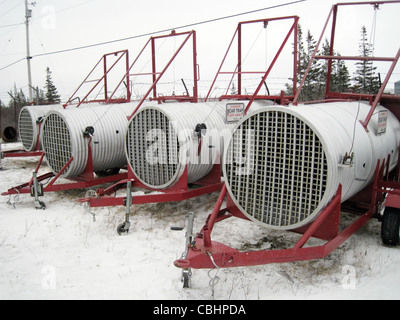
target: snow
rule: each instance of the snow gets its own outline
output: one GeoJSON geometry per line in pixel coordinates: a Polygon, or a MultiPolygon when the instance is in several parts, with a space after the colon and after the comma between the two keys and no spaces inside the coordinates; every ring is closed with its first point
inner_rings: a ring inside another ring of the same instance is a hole
{"type": "MultiPolygon", "coordinates": [[[[373,220],[326,258],[321,260],[228,269],[193,270],[192,285],[191,289],[183,289],[180,277],[181,271],[173,265],[174,260],[179,259],[184,249],[185,231],[171,231],[171,226],[182,226],[187,212],[195,212],[195,232],[200,230],[218,198],[217,193],[177,203],[155,204],[134,206],[131,211],[131,228],[127,235],[117,235],[116,228],[124,219],[125,207],[110,207],[91,209],[95,214],[96,222],[86,208],[75,200],[84,196],[87,190],[74,190],[46,194],[41,200],[46,203],[46,210],[36,210],[32,199],[28,194],[17,197],[1,196],[0,204],[0,299],[115,299],[156,300],[218,300],[325,299],[400,299],[400,247],[390,248],[382,245],[380,237],[380,222],[373,220]]],[[[237,248],[271,248],[289,244],[298,239],[298,235],[286,232],[270,231],[253,223],[239,219],[231,218],[217,224],[212,235],[213,239],[237,248]]],[[[3,160],[0,172],[0,192],[29,180],[39,158],[8,158],[3,160]]],[[[17,148],[19,143],[3,145],[3,150],[17,148]]],[[[343,213],[343,223],[348,223],[354,217],[343,213]]]]}

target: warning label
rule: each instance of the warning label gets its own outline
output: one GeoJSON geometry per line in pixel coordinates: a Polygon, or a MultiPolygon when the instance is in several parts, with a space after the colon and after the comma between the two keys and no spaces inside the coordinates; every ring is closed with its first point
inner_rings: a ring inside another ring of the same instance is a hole
{"type": "Polygon", "coordinates": [[[244,103],[230,103],[226,105],[226,123],[233,123],[237,122],[243,117],[245,108],[244,103]]]}
{"type": "Polygon", "coordinates": [[[383,110],[379,112],[378,123],[377,135],[386,133],[387,123],[388,116],[388,112],[389,111],[383,110]]]}

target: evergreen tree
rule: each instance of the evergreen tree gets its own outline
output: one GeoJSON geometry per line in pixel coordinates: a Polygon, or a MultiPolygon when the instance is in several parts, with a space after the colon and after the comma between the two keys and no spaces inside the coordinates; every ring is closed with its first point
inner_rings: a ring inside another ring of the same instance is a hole
{"type": "MultiPolygon", "coordinates": [[[[299,85],[302,81],[316,47],[316,42],[310,31],[308,29],[305,45],[303,39],[303,34],[300,24],[298,27],[298,47],[300,57],[298,67],[298,76],[297,80],[299,85]]],[[[311,66],[307,77],[302,89],[299,99],[301,101],[308,101],[321,98],[321,88],[320,84],[321,72],[321,62],[314,60],[311,66]]],[[[291,84],[285,84],[287,94],[293,94],[293,89],[291,84]]]]}
{"type": "Polygon", "coordinates": [[[51,76],[52,72],[50,71],[49,67],[47,67],[46,74],[46,83],[45,87],[46,91],[45,98],[46,96],[46,102],[52,104],[61,102],[60,96],[58,94],[57,89],[53,83],[51,76]]]}
{"type": "MultiPolygon", "coordinates": [[[[308,101],[321,98],[321,85],[320,78],[322,65],[321,61],[314,59],[309,70],[306,80],[302,89],[303,100],[308,101]]],[[[301,59],[304,64],[304,71],[306,70],[310,62],[316,47],[316,41],[308,29],[306,40],[306,50],[302,53],[303,58],[301,59]]]]}
{"type": "MultiPolygon", "coordinates": [[[[331,72],[330,85],[330,92],[342,92],[346,91],[351,87],[350,78],[349,72],[344,60],[332,60],[331,72]]],[[[326,89],[326,83],[327,79],[328,69],[329,60],[324,60],[324,63],[321,67],[320,77],[321,95],[323,96],[326,89]]],[[[330,46],[329,42],[326,38],[324,45],[323,43],[322,55],[327,56],[330,54],[330,46]]],[[[340,53],[333,51],[333,56],[340,56],[340,53]]]]}
{"type": "MultiPolygon", "coordinates": [[[[328,74],[329,60],[324,59],[319,61],[319,68],[317,76],[317,80],[318,84],[317,83],[318,90],[316,96],[317,99],[324,99],[325,97],[327,78],[328,74]]],[[[323,42],[322,50],[317,53],[324,56],[328,56],[330,53],[330,46],[329,42],[326,38],[324,44],[323,42]]],[[[332,60],[331,78],[332,80],[334,70],[335,70],[336,61],[332,60]]]]}
{"type": "Polygon", "coordinates": [[[9,101],[9,105],[7,105],[11,108],[18,107],[16,108],[21,108],[24,106],[30,105],[29,104],[29,102],[27,98],[21,89],[18,91],[15,83],[14,86],[14,90],[9,92],[9,95],[13,98],[9,101]]]}
{"type": "MultiPolygon", "coordinates": [[[[332,70],[331,87],[331,91],[334,92],[343,92],[347,91],[351,88],[350,75],[347,67],[344,60],[338,60],[335,65],[335,69],[332,70]]],[[[340,56],[339,52],[336,56],[340,56]]]]}
{"type": "MultiPolygon", "coordinates": [[[[306,70],[307,66],[303,63],[301,58],[303,55],[304,51],[303,34],[302,29],[300,24],[298,24],[298,34],[297,38],[298,48],[298,52],[300,56],[297,67],[297,85],[299,85],[300,84],[306,70]]],[[[291,95],[293,95],[293,78],[289,78],[290,81],[291,79],[291,83],[287,83],[285,84],[286,90],[286,94],[291,95]]]]}
{"type": "MultiPolygon", "coordinates": [[[[301,101],[307,101],[324,99],[325,95],[328,69],[328,60],[323,59],[319,60],[315,59],[312,64],[302,89],[299,99],[301,101]]],[[[303,42],[302,31],[299,24],[298,35],[298,41],[300,58],[298,68],[298,86],[303,79],[316,47],[316,42],[310,31],[308,31],[305,45],[303,42]]],[[[351,87],[349,73],[344,61],[342,60],[332,60],[331,79],[331,84],[330,91],[335,91],[342,92],[351,87]]],[[[325,56],[330,54],[330,45],[328,40],[326,39],[321,50],[316,54],[325,56]]],[[[293,89],[291,84],[286,83],[286,92],[289,96],[293,94],[293,89]]],[[[339,55],[341,54],[333,52],[333,55],[341,56],[339,55]]]]}
{"type": "MultiPolygon", "coordinates": [[[[355,90],[361,93],[376,94],[379,90],[380,86],[379,79],[375,74],[376,67],[373,67],[373,61],[364,60],[363,61],[357,62],[356,65],[355,77],[353,78],[355,90]]],[[[366,28],[364,25],[361,30],[361,39],[359,45],[360,57],[368,57],[372,56],[372,45],[368,42],[367,37],[367,33],[366,28]]]]}
{"type": "Polygon", "coordinates": [[[34,99],[36,105],[42,105],[47,104],[47,101],[46,96],[44,90],[41,89],[40,90],[38,86],[34,89],[35,94],[35,98],[34,99]]]}

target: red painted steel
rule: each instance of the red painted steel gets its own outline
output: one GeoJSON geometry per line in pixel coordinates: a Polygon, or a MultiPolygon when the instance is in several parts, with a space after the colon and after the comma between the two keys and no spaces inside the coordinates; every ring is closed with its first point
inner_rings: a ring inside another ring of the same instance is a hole
{"type": "MultiPolygon", "coordinates": [[[[177,100],[181,102],[187,101],[197,103],[198,101],[198,74],[196,35],[195,31],[184,32],[178,33],[172,30],[171,34],[151,37],[142,49],[129,68],[126,75],[132,76],[147,75],[151,75],[153,83],[148,90],[128,119],[129,120],[134,116],[143,103],[149,96],[152,93],[150,100],[155,100],[160,103],[169,100],[177,100]],[[192,48],[193,76],[194,84],[192,96],[157,96],[157,84],[178,55],[192,37],[192,48]],[[164,67],[161,72],[158,72],[156,66],[156,41],[160,39],[183,36],[184,38],[181,44],[164,67]],[[152,72],[131,73],[131,71],[140,57],[149,45],[152,55],[152,72]]],[[[180,201],[219,191],[223,184],[221,181],[221,169],[220,165],[215,165],[211,172],[205,177],[193,184],[194,187],[189,188],[187,181],[187,170],[182,176],[176,184],[167,190],[153,190],[142,184],[129,167],[127,177],[121,180],[110,187],[105,189],[97,189],[95,197],[77,199],[80,203],[86,203],[91,207],[124,206],[126,197],[109,196],[115,192],[115,191],[126,187],[127,182],[132,182],[132,186],[142,188],[151,191],[157,191],[156,194],[148,194],[133,197],[132,204],[136,204],[166,202],[180,201]]]]}
{"type": "Polygon", "coordinates": [[[278,101],[281,104],[286,104],[294,98],[292,97],[284,97],[284,95],[258,95],[259,92],[264,84],[286,44],[292,33],[294,38],[293,69],[293,89],[295,94],[297,91],[297,76],[298,54],[298,26],[299,16],[288,16],[286,17],[280,17],[240,22],[235,32],[221,63],[219,68],[206,97],[205,102],[209,99],[218,77],[224,74],[231,74],[232,76],[225,95],[223,95],[218,99],[235,99],[250,100],[246,108],[246,113],[255,99],[266,99],[278,101]],[[242,70],[242,28],[244,25],[258,23],[264,23],[265,28],[269,22],[287,20],[293,20],[293,24],[276,54],[273,60],[266,71],[246,71],[242,70]],[[263,76],[254,94],[250,95],[242,95],[242,74],[262,74],[263,76]],[[227,57],[236,38],[238,42],[238,61],[234,71],[226,72],[221,71],[227,57]],[[235,76],[237,76],[238,88],[238,94],[234,95],[228,95],[227,93],[235,76]]]}
{"type": "MultiPolygon", "coordinates": [[[[338,12],[338,8],[341,6],[364,5],[370,5],[378,9],[380,5],[400,3],[400,1],[376,1],[374,2],[360,2],[340,3],[333,5],[324,26],[320,37],[317,43],[311,59],[297,92],[292,103],[296,106],[299,102],[299,97],[311,67],[315,59],[323,59],[328,61],[327,79],[325,97],[327,100],[340,98],[343,99],[360,99],[369,101],[371,105],[370,111],[365,120],[361,122],[365,129],[368,130],[367,127],[376,108],[381,101],[385,96],[383,93],[393,72],[396,65],[400,58],[400,48],[395,57],[368,57],[346,56],[333,56],[334,49],[336,25],[338,12]],[[391,62],[391,65],[378,93],[376,95],[370,94],[346,93],[330,92],[331,84],[332,61],[335,60],[371,61],[391,62]],[[331,17],[332,19],[332,25],[330,43],[330,51],[328,56],[318,56],[317,53],[323,40],[326,31],[331,17]]],[[[400,96],[391,96],[390,99],[395,100],[397,104],[400,104],[400,96]]]]}
{"type": "MultiPolygon", "coordinates": [[[[214,226],[218,221],[235,216],[243,219],[243,216],[230,199],[226,191],[226,185],[224,185],[213,211],[209,216],[201,231],[189,246],[186,257],[175,261],[174,266],[184,269],[206,269],[261,265],[272,263],[278,263],[318,259],[324,258],[367,223],[372,217],[376,216],[384,203],[389,207],[400,208],[400,195],[399,164],[394,174],[389,172],[388,166],[390,154],[385,166],[385,160],[377,162],[373,183],[362,191],[363,197],[370,201],[359,205],[364,208],[362,215],[343,230],[339,231],[340,212],[342,208],[341,193],[341,185],[339,185],[336,195],[329,204],[314,221],[307,226],[293,231],[303,234],[291,249],[248,251],[242,252],[221,243],[212,241],[211,234],[214,226]],[[322,245],[305,247],[312,236],[327,241],[322,245]],[[222,204],[226,198],[226,208],[221,209],[222,204]]],[[[395,57],[391,58],[381,57],[364,58],[354,57],[333,57],[333,46],[335,38],[335,31],[338,5],[372,5],[376,7],[383,4],[400,3],[400,1],[382,1],[378,2],[346,3],[334,5],[330,12],[310,63],[298,89],[294,96],[293,104],[297,106],[299,96],[314,59],[328,59],[328,70],[326,94],[326,99],[340,100],[353,98],[369,100],[371,105],[370,113],[362,124],[366,128],[376,107],[381,100],[389,101],[390,108],[394,113],[400,120],[400,97],[383,95],[384,90],[397,62],[400,57],[400,49],[395,57]],[[330,82],[333,59],[352,60],[368,60],[392,62],[388,74],[377,95],[364,95],[344,93],[330,93],[330,82]],[[333,17],[330,52],[329,56],[316,56],[331,16],[333,17]]],[[[243,72],[239,67],[234,73],[240,77],[243,72]]],[[[227,54],[226,54],[217,75],[219,74],[227,54]]],[[[238,33],[240,39],[240,31],[238,27],[234,39],[238,33]]],[[[240,51],[238,67],[240,66],[240,51]]],[[[233,42],[232,38],[229,49],[233,42]]]]}
{"type": "Polygon", "coordinates": [[[95,84],[84,97],[83,99],[79,101],[76,107],[78,107],[83,103],[92,103],[96,102],[117,103],[126,102],[130,101],[130,95],[131,97],[129,86],[129,75],[128,71],[129,63],[129,54],[128,50],[122,50],[102,55],[104,56],[99,60],[86,77],[68,100],[63,106],[65,108],[70,104],[77,98],[76,94],[82,87],[85,83],[95,82],[95,84]],[[126,99],[112,99],[113,96],[118,88],[120,84],[119,84],[109,98],[108,95],[108,85],[107,76],[111,71],[119,62],[124,56],[125,58],[126,73],[120,83],[124,80],[126,79],[127,83],[126,90],[126,99]],[[104,99],[88,100],[89,96],[100,83],[103,83],[104,89],[104,99]],[[90,79],[91,75],[97,68],[102,62],[103,66],[103,76],[98,79],[90,79]],[[107,56],[118,56],[115,62],[108,69],[107,64],[107,56]]]}
{"type": "Polygon", "coordinates": [[[129,121],[134,116],[144,102],[153,91],[153,97],[149,100],[155,100],[160,103],[169,100],[187,101],[195,103],[198,102],[198,73],[197,56],[196,33],[193,29],[192,31],[178,33],[172,30],[171,34],[154,37],[151,37],[130,67],[129,73],[149,44],[151,45],[152,59],[152,73],[140,73],[130,74],[131,76],[146,75],[152,75],[153,82],[148,90],[128,119],[129,121]],[[187,44],[190,38],[192,38],[192,45],[193,49],[192,53],[193,71],[193,79],[194,83],[193,92],[193,96],[167,96],[157,97],[157,84],[162,77],[186,44],[187,44]],[[171,37],[177,37],[179,36],[184,36],[184,39],[181,44],[164,67],[161,72],[157,72],[156,63],[156,57],[155,40],[171,37]]]}
{"type": "MultiPolygon", "coordinates": [[[[64,182],[58,183],[61,176],[74,159],[72,157],[57,174],[50,172],[37,177],[38,182],[46,181],[50,180],[43,189],[43,193],[54,192],[65,190],[82,189],[126,179],[128,175],[127,173],[123,173],[105,177],[95,177],[93,170],[93,165],[92,160],[90,143],[92,139],[88,139],[89,146],[88,163],[83,174],[78,177],[67,179],[71,182],[64,182]]],[[[33,178],[29,182],[10,188],[7,192],[3,192],[1,196],[21,194],[31,194],[31,188],[33,185],[33,178]]],[[[38,173],[43,161],[45,154],[43,151],[38,152],[41,157],[34,172],[38,173]]]]}
{"type": "MultiPolygon", "coordinates": [[[[96,83],[81,101],[75,107],[79,107],[82,103],[96,102],[115,103],[129,102],[131,97],[129,86],[130,76],[137,75],[143,75],[147,73],[131,74],[131,70],[148,45],[151,44],[152,58],[152,73],[153,83],[130,117],[130,119],[153,90],[153,99],[161,102],[172,99],[180,101],[198,102],[198,74],[196,32],[192,31],[178,33],[173,30],[170,34],[151,37],[130,66],[128,49],[103,55],[64,106],[64,108],[74,100],[77,93],[85,83],[94,82],[96,83]],[[194,84],[192,96],[169,96],[157,97],[156,85],[191,37],[192,39],[193,53],[193,74],[194,84]],[[161,72],[156,71],[156,40],[171,37],[178,37],[181,36],[185,38],[161,72]],[[108,97],[108,85],[107,76],[124,56],[126,72],[114,91],[108,97]],[[96,100],[87,100],[90,94],[100,83],[104,83],[104,99],[96,100]],[[113,99],[114,95],[125,79],[127,89],[127,99],[113,99]],[[103,65],[103,76],[99,79],[89,79],[99,65],[103,65]],[[107,65],[107,56],[119,56],[109,68],[107,65]]],[[[106,177],[96,178],[94,174],[91,147],[91,138],[88,138],[88,158],[87,165],[83,173],[79,177],[69,178],[74,182],[62,183],[56,183],[73,160],[72,157],[68,162],[57,174],[48,173],[38,177],[38,183],[50,179],[52,180],[43,188],[43,192],[51,192],[63,190],[80,189],[92,187],[108,183],[117,182],[112,189],[98,189],[98,198],[87,198],[79,199],[80,202],[88,202],[92,207],[124,205],[125,198],[112,198],[106,193],[116,187],[121,188],[128,181],[134,182],[134,186],[142,186],[130,170],[126,173],[118,174],[106,177]]],[[[220,180],[221,175],[220,166],[216,166],[210,174],[197,183],[200,187],[189,190],[186,181],[187,176],[183,175],[180,181],[172,188],[162,194],[154,195],[147,195],[134,198],[133,203],[167,202],[188,199],[220,190],[222,184],[220,180]]],[[[12,188],[1,195],[22,194],[30,193],[33,182],[33,177],[29,182],[12,188]]],[[[36,150],[32,155],[41,156],[35,172],[37,173],[45,155],[43,151],[36,150]]],[[[18,156],[27,156],[27,154],[14,153],[18,156]]],[[[11,151],[6,157],[12,156],[11,151]]]]}
{"type": "Polygon", "coordinates": [[[207,176],[196,182],[189,188],[187,181],[187,169],[176,184],[168,189],[165,190],[151,189],[141,183],[135,176],[131,169],[128,167],[128,178],[117,182],[113,185],[105,189],[97,189],[95,197],[83,198],[78,199],[78,202],[87,203],[89,207],[125,206],[125,202],[126,196],[110,196],[116,192],[116,191],[126,187],[127,182],[132,182],[132,186],[148,190],[149,191],[157,191],[157,193],[150,193],[143,195],[134,196],[132,200],[132,204],[157,203],[181,201],[220,191],[224,184],[221,180],[221,168],[218,163],[207,176]]]}
{"type": "Polygon", "coordinates": [[[400,196],[400,182],[390,182],[384,181],[384,175],[385,161],[381,165],[379,161],[376,167],[370,206],[356,221],[352,223],[343,230],[339,232],[339,224],[341,208],[341,184],[339,187],[335,196],[329,204],[314,221],[306,229],[296,231],[304,233],[291,249],[285,249],[250,251],[241,251],[211,240],[211,234],[216,222],[233,216],[230,212],[233,208],[228,207],[221,210],[222,204],[226,196],[226,187],[224,186],[212,213],[211,213],[201,231],[190,246],[187,257],[183,259],[176,260],[174,263],[175,267],[186,269],[190,268],[199,269],[208,269],[217,267],[222,268],[259,265],[318,259],[324,258],[328,255],[362,227],[376,214],[381,203],[377,201],[381,194],[387,193],[386,187],[388,183],[393,187],[397,188],[395,198],[395,208],[399,204],[400,196]],[[312,237],[328,241],[321,245],[304,247],[312,237]],[[210,254],[212,255],[214,262],[210,260],[210,254]]]}

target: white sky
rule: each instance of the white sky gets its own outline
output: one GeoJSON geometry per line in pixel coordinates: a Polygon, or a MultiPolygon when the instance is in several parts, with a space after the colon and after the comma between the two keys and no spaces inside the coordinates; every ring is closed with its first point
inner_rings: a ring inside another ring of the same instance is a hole
{"type": "MultiPolygon", "coordinates": [[[[177,0],[129,0],[80,0],[36,0],[30,25],[30,47],[32,56],[138,35],[268,7],[294,1],[292,0],[205,0],[199,1],[177,0]]],[[[308,0],[296,4],[177,30],[182,31],[196,30],[198,61],[200,68],[200,93],[203,97],[207,92],[235,30],[238,22],[259,19],[283,16],[298,15],[305,34],[309,29],[317,41],[332,5],[338,2],[329,0],[308,0]]],[[[47,66],[52,70],[53,80],[63,101],[67,100],[103,54],[128,48],[132,62],[150,36],[139,38],[86,49],[36,57],[31,60],[32,70],[32,84],[44,88],[47,66]]],[[[25,11],[24,0],[0,0],[0,69],[26,57],[25,26],[25,11]]],[[[361,27],[365,24],[369,36],[373,27],[374,11],[372,6],[340,7],[336,47],[342,55],[357,55],[361,27]]],[[[375,47],[377,56],[394,56],[400,46],[400,4],[389,4],[381,7],[377,14],[375,47]]],[[[257,38],[259,43],[254,46],[248,58],[252,63],[250,68],[265,69],[265,60],[260,58],[266,55],[269,62],[274,54],[275,47],[280,45],[289,28],[284,23],[269,27],[264,32],[261,25],[254,29],[250,29],[246,35],[247,47],[242,51],[247,52],[257,38]]],[[[0,99],[7,103],[9,99],[8,93],[15,85],[28,95],[28,85],[26,59],[0,71],[0,99]]],[[[271,75],[270,87],[272,91],[280,90],[290,74],[292,60],[289,55],[291,50],[289,45],[287,56],[283,56],[271,75]]],[[[179,91],[180,78],[186,78],[185,66],[181,71],[178,60],[173,68],[173,76],[179,91]]],[[[163,51],[156,53],[166,58],[180,42],[176,41],[167,43],[163,51]]],[[[400,66],[397,66],[387,88],[392,89],[396,81],[400,80],[400,66]]],[[[377,64],[383,78],[389,67],[389,63],[377,64]]],[[[135,89],[143,92],[144,87],[135,89]]]]}

